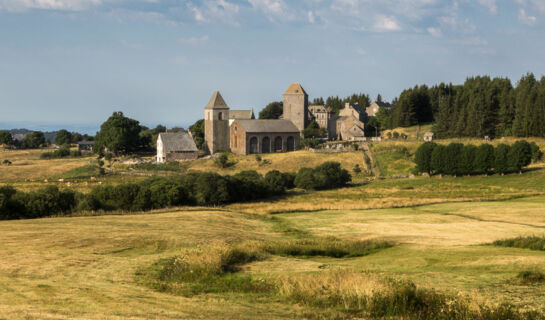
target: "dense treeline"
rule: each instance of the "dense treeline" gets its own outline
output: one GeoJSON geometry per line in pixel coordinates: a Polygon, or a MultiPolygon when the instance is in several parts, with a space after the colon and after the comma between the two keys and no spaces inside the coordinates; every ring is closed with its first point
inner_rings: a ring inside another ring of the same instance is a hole
{"type": "Polygon", "coordinates": [[[307,190],[316,189],[336,188],[344,185],[350,181],[350,175],[335,162],[327,162],[315,168],[300,170],[298,174],[284,173],[274,170],[269,172],[264,176],[255,171],[243,171],[231,176],[227,175],[223,176],[215,173],[191,173],[174,177],[155,177],[136,183],[128,183],[115,186],[98,186],[94,188],[87,194],[78,193],[70,190],[60,190],[53,185],[38,191],[25,193],[8,186],[0,187],[0,219],[13,219],[34,218],[66,214],[79,211],[95,211],[99,210],[108,211],[118,210],[129,211],[141,211],[175,206],[190,205],[212,206],[236,202],[251,201],[284,194],[287,190],[296,186],[307,190]]]}
{"type": "Polygon", "coordinates": [[[421,145],[416,151],[415,156],[416,170],[421,173],[436,174],[458,175],[479,174],[488,174],[492,172],[503,174],[510,172],[519,172],[533,161],[538,161],[542,159],[543,153],[534,142],[530,143],[526,141],[518,141],[511,145],[500,144],[494,148],[491,144],[483,144],[479,146],[471,145],[464,145],[460,143],[452,143],[446,146],[436,144],[432,142],[427,142],[421,145]]]}
{"type": "Polygon", "coordinates": [[[463,85],[441,84],[429,88],[425,86],[419,86],[403,91],[399,98],[392,103],[393,108],[387,117],[382,117],[381,121],[382,127],[393,128],[400,126],[408,126],[435,121],[433,130],[437,138],[460,137],[495,137],[508,136],[527,137],[532,136],[545,137],[545,76],[538,81],[533,74],[529,73],[521,78],[515,87],[507,78],[491,78],[487,76],[472,77],[467,79],[463,85]]]}
{"type": "Polygon", "coordinates": [[[71,157],[73,158],[82,156],[82,153],[78,150],[71,150],[67,147],[62,147],[52,152],[45,152],[40,155],[40,159],[54,159],[71,157]]]}

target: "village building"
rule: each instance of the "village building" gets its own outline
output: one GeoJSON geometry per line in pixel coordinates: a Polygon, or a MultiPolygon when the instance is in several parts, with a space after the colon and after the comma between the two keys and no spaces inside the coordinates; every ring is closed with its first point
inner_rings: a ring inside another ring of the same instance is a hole
{"type": "Polygon", "coordinates": [[[361,109],[357,104],[351,105],[353,104],[346,103],[344,108],[340,111],[339,116],[336,122],[336,132],[338,140],[357,141],[365,140],[364,127],[365,129],[364,120],[365,116],[363,111],[361,109]]]}
{"type": "Polygon", "coordinates": [[[255,117],[253,109],[249,109],[251,110],[230,110],[229,113],[229,126],[231,126],[235,119],[236,120],[251,120],[255,119],[255,117]]]}
{"type": "Polygon", "coordinates": [[[162,163],[174,161],[193,160],[198,158],[198,148],[190,135],[185,132],[177,132],[175,133],[160,133],[157,139],[157,162],[162,163]]]}
{"type": "Polygon", "coordinates": [[[433,140],[434,133],[432,132],[426,132],[423,137],[425,142],[432,142],[433,140]]]}
{"type": "Polygon", "coordinates": [[[244,155],[250,154],[279,152],[287,152],[296,150],[300,143],[300,132],[293,122],[288,120],[235,120],[230,128],[231,144],[231,152],[244,155]]]}
{"type": "Polygon", "coordinates": [[[373,101],[370,106],[366,108],[365,112],[367,117],[375,117],[380,109],[382,108],[389,109],[391,108],[391,105],[389,103],[382,101],[373,101]]]}
{"type": "Polygon", "coordinates": [[[93,153],[94,141],[78,141],[77,144],[78,150],[82,153],[93,153]]]}
{"type": "Polygon", "coordinates": [[[310,105],[309,108],[309,112],[311,119],[317,123],[319,127],[325,129],[327,132],[327,138],[336,138],[336,126],[337,116],[335,112],[329,107],[324,106],[320,105],[310,105]]]}

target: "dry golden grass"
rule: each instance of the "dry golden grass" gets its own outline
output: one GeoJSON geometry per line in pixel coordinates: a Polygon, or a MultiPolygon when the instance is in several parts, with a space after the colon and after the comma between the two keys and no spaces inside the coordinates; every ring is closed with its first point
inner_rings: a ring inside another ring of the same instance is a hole
{"type": "Polygon", "coordinates": [[[0,183],[28,181],[42,181],[47,179],[51,180],[60,177],[63,173],[75,168],[88,164],[93,158],[88,157],[82,158],[72,158],[45,160],[39,159],[41,153],[53,150],[51,149],[12,150],[0,149],[0,161],[7,160],[12,161],[12,165],[0,165],[0,183]]]}
{"type": "Polygon", "coordinates": [[[294,152],[265,154],[260,155],[263,160],[267,160],[271,162],[270,164],[259,164],[256,160],[255,154],[246,156],[241,155],[229,154],[229,160],[236,162],[233,166],[223,169],[218,168],[211,159],[202,159],[189,162],[187,167],[189,170],[200,171],[217,172],[223,174],[230,174],[245,170],[255,170],[263,174],[273,170],[278,170],[282,172],[296,172],[303,167],[314,167],[328,161],[335,161],[341,163],[342,167],[350,171],[357,163],[361,167],[363,163],[363,156],[361,152],[332,153],[328,154],[316,153],[304,150],[294,152]]]}

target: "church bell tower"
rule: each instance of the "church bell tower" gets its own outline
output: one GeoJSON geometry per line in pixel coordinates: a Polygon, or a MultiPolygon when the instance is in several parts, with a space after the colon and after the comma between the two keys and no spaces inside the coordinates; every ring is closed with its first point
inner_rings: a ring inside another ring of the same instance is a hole
{"type": "Polygon", "coordinates": [[[212,154],[223,151],[227,151],[229,148],[230,137],[229,136],[229,108],[219,92],[220,91],[215,91],[212,96],[209,102],[205,107],[204,117],[205,131],[205,142],[208,152],[212,154]]]}

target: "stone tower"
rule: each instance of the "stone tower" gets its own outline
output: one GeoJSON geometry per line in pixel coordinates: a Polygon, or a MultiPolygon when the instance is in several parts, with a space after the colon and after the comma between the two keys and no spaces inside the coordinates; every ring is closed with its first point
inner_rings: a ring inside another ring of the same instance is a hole
{"type": "Polygon", "coordinates": [[[306,128],[309,123],[308,112],[308,95],[299,83],[295,83],[290,85],[286,91],[283,96],[283,119],[287,120],[291,120],[300,131],[302,131],[306,128]]]}
{"type": "Polygon", "coordinates": [[[205,109],[204,117],[205,121],[205,141],[208,153],[214,154],[219,151],[227,151],[229,148],[230,137],[229,139],[229,108],[219,92],[215,91],[205,109]]]}

